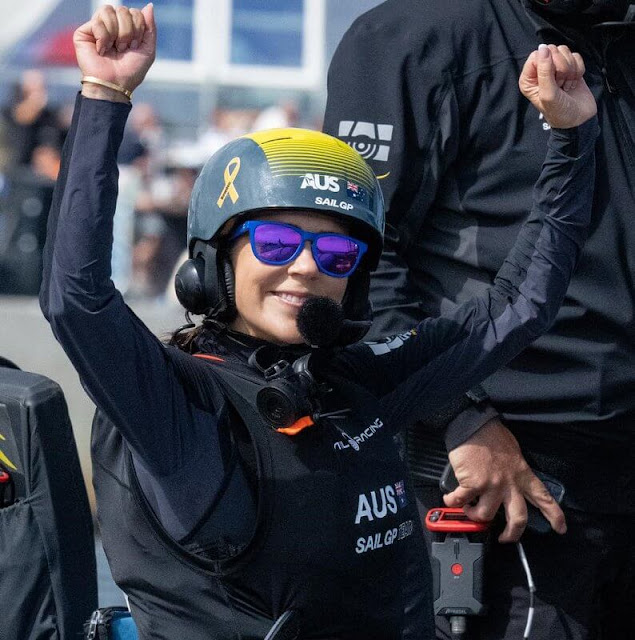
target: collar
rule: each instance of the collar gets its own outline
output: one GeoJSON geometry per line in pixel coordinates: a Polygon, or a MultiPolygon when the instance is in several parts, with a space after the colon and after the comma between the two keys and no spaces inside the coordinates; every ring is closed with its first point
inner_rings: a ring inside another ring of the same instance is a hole
{"type": "Polygon", "coordinates": [[[598,44],[598,32],[608,31],[613,32],[620,28],[625,29],[635,26],[635,16],[632,11],[635,4],[624,2],[624,17],[620,20],[616,20],[616,16],[601,7],[594,10],[576,14],[562,15],[550,14],[545,11],[540,11],[531,0],[522,0],[526,15],[534,27],[539,41],[554,44],[566,44],[579,51],[583,52],[589,49],[588,44],[598,44]]]}
{"type": "Polygon", "coordinates": [[[311,347],[305,344],[291,345],[279,345],[225,328],[205,331],[196,338],[193,353],[207,354],[223,357],[236,357],[242,362],[246,363],[253,352],[262,347],[266,347],[267,360],[271,360],[271,364],[280,360],[285,360],[291,363],[312,351],[311,347]]]}

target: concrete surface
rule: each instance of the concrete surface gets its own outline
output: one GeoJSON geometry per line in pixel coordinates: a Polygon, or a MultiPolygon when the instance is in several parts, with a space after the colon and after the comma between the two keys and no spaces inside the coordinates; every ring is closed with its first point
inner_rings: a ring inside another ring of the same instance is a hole
{"type": "MultiPolygon", "coordinates": [[[[12,361],[22,369],[49,377],[60,385],[65,395],[91,502],[94,505],[94,499],[91,482],[90,445],[90,428],[94,411],[94,406],[81,387],[78,376],[61,348],[55,340],[48,324],[43,317],[36,298],[28,297],[10,297],[0,296],[0,354],[12,361]]],[[[184,323],[184,316],[180,307],[165,303],[154,302],[130,304],[135,312],[157,335],[162,336],[184,323]]]]}

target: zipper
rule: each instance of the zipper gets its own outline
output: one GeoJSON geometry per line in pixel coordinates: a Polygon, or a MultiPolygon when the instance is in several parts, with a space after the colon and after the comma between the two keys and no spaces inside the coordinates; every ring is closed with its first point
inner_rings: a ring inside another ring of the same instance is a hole
{"type": "Polygon", "coordinates": [[[616,95],[618,92],[616,88],[612,85],[609,79],[607,68],[604,66],[600,69],[603,77],[604,83],[609,93],[616,95]]]}
{"type": "Polygon", "coordinates": [[[96,609],[92,614],[89,622],[89,626],[86,638],[86,640],[95,640],[97,633],[98,626],[102,621],[101,617],[101,613],[99,609],[96,609]]]}
{"type": "MultiPolygon", "coordinates": [[[[617,94],[617,89],[614,87],[609,79],[608,68],[607,70],[605,51],[603,51],[594,43],[588,42],[588,51],[596,64],[601,75],[603,84],[608,92],[613,95],[617,94]]],[[[602,38],[601,33],[599,38],[602,38]]]]}

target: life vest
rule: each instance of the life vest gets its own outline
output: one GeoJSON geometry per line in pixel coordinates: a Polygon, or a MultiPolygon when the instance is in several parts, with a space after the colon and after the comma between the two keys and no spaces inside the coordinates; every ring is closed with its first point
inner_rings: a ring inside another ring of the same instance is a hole
{"type": "Polygon", "coordinates": [[[251,438],[258,481],[257,521],[251,541],[235,555],[211,559],[190,553],[167,535],[143,496],[127,444],[115,427],[100,413],[93,423],[92,449],[99,524],[114,579],[127,595],[142,640],[264,639],[275,621],[288,610],[297,614],[299,638],[431,638],[433,634],[429,573],[416,507],[405,485],[405,473],[385,424],[372,410],[376,403],[368,392],[346,379],[328,379],[327,409],[352,408],[339,430],[326,419],[292,437],[269,428],[257,411],[255,399],[264,382],[261,374],[239,361],[204,362],[170,347],[167,354],[193,399],[204,403],[208,375],[220,383],[251,438]],[[405,579],[411,553],[421,554],[420,572],[405,579]],[[343,429],[358,444],[357,449],[339,432],[343,429]],[[406,599],[410,615],[405,619],[406,599]]]}

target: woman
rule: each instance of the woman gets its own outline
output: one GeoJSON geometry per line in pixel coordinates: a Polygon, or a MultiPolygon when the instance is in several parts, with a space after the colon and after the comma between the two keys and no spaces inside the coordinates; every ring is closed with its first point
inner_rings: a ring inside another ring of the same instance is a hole
{"type": "MultiPolygon", "coordinates": [[[[45,315],[100,411],[93,434],[95,481],[103,540],[115,579],[126,592],[141,638],[338,638],[432,638],[430,580],[416,512],[392,438],[398,428],[439,407],[492,372],[548,327],[564,294],[588,224],[592,188],[595,103],[582,78],[581,59],[571,55],[570,73],[556,78],[548,50],[532,53],[523,71],[520,86],[556,128],[537,190],[535,213],[548,215],[543,224],[526,225],[491,291],[444,318],[424,322],[406,335],[382,344],[357,344],[368,324],[367,281],[382,249],[383,205],[378,183],[360,156],[338,140],[322,134],[294,129],[256,133],[229,143],[210,159],[197,180],[188,216],[189,259],[176,278],[180,299],[189,311],[206,315],[201,327],[176,333],[169,348],[158,341],[125,305],[110,280],[110,243],[116,196],[116,154],[129,108],[130,92],[140,84],[154,57],[156,33],[151,4],[139,11],[103,6],[75,35],[78,63],[84,76],[50,220],[41,303],[45,315]],[[420,575],[405,575],[410,555],[421,554],[420,575]]],[[[540,504],[562,530],[548,496],[540,504]]]]}

